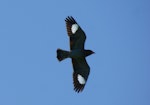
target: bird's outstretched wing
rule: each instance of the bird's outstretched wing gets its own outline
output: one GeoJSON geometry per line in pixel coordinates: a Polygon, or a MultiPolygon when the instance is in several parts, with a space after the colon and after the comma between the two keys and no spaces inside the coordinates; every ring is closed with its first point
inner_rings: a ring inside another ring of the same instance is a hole
{"type": "Polygon", "coordinates": [[[76,49],[84,49],[84,45],[86,38],[86,36],[84,32],[75,20],[71,15],[69,18],[69,16],[65,19],[66,23],[66,26],[68,35],[70,38],[70,48],[71,50],[76,49]]]}
{"type": "Polygon", "coordinates": [[[86,61],[87,60],[83,57],[84,58],[76,59],[72,58],[72,62],[74,71],[73,74],[73,78],[74,90],[77,92],[81,92],[83,90],[88,78],[90,72],[90,68],[86,61]]]}

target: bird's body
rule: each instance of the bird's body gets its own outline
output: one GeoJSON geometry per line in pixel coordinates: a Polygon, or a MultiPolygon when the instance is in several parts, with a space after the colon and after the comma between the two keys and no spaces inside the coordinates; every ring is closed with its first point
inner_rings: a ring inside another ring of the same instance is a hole
{"type": "Polygon", "coordinates": [[[59,61],[61,61],[65,59],[66,58],[70,58],[72,59],[73,69],[74,69],[73,76],[74,90],[77,92],[81,92],[83,90],[88,78],[88,76],[90,72],[90,68],[88,64],[87,63],[85,58],[90,55],[94,53],[94,52],[90,50],[86,50],[84,49],[84,45],[86,38],[86,36],[84,32],[77,23],[74,19],[73,17],[69,17],[65,19],[66,23],[66,24],[68,35],[70,38],[70,51],[66,51],[61,49],[57,49],[57,57],[59,61]]]}
{"type": "Polygon", "coordinates": [[[59,61],[61,61],[66,58],[69,58],[80,59],[80,58],[89,56],[92,52],[90,50],[86,50],[76,49],[71,51],[67,51],[60,49],[58,49],[57,51],[58,55],[57,53],[57,59],[58,57],[59,61]],[[61,53],[61,54],[60,55],[60,53],[61,53]],[[63,58],[63,59],[62,60],[62,58],[63,58]]]}
{"type": "Polygon", "coordinates": [[[78,49],[74,49],[76,50],[72,50],[70,53],[70,57],[73,58],[79,58],[84,56],[84,50],[78,49]]]}
{"type": "Polygon", "coordinates": [[[70,58],[76,58],[87,57],[88,55],[89,50],[87,50],[75,49],[76,50],[72,50],[70,53],[70,58]]]}

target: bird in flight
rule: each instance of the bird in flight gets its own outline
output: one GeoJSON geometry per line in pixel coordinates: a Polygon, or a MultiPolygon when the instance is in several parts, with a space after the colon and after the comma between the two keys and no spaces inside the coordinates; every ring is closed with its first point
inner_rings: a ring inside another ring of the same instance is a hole
{"type": "Polygon", "coordinates": [[[66,51],[61,49],[57,49],[57,59],[60,61],[64,60],[66,58],[71,58],[73,67],[73,78],[74,90],[79,93],[80,92],[83,90],[88,78],[90,72],[90,68],[86,60],[86,57],[94,53],[92,50],[86,50],[84,49],[84,45],[86,38],[86,36],[84,32],[76,21],[72,16],[69,16],[65,19],[67,31],[70,41],[70,51],[66,51]]]}

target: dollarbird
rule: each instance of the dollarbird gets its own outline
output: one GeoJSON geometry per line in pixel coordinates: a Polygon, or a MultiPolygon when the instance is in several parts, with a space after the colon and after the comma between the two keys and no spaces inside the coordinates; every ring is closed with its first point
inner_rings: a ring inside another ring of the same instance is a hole
{"type": "Polygon", "coordinates": [[[84,45],[86,38],[85,32],[82,29],[76,21],[72,16],[69,16],[65,19],[67,32],[70,40],[70,51],[66,51],[61,49],[57,49],[56,54],[57,52],[57,58],[60,62],[61,61],[67,58],[71,58],[73,67],[73,78],[74,90],[79,93],[80,92],[82,92],[84,88],[88,78],[90,72],[90,68],[86,60],[86,57],[94,53],[92,50],[88,50],[84,49],[84,45]]]}

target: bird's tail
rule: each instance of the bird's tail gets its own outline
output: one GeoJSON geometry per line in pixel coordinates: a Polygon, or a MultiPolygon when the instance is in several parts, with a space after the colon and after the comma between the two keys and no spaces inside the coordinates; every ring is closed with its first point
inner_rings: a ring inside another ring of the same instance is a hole
{"type": "Polygon", "coordinates": [[[60,61],[64,60],[64,59],[69,57],[70,52],[68,51],[63,50],[61,49],[57,49],[57,59],[60,61]]]}

